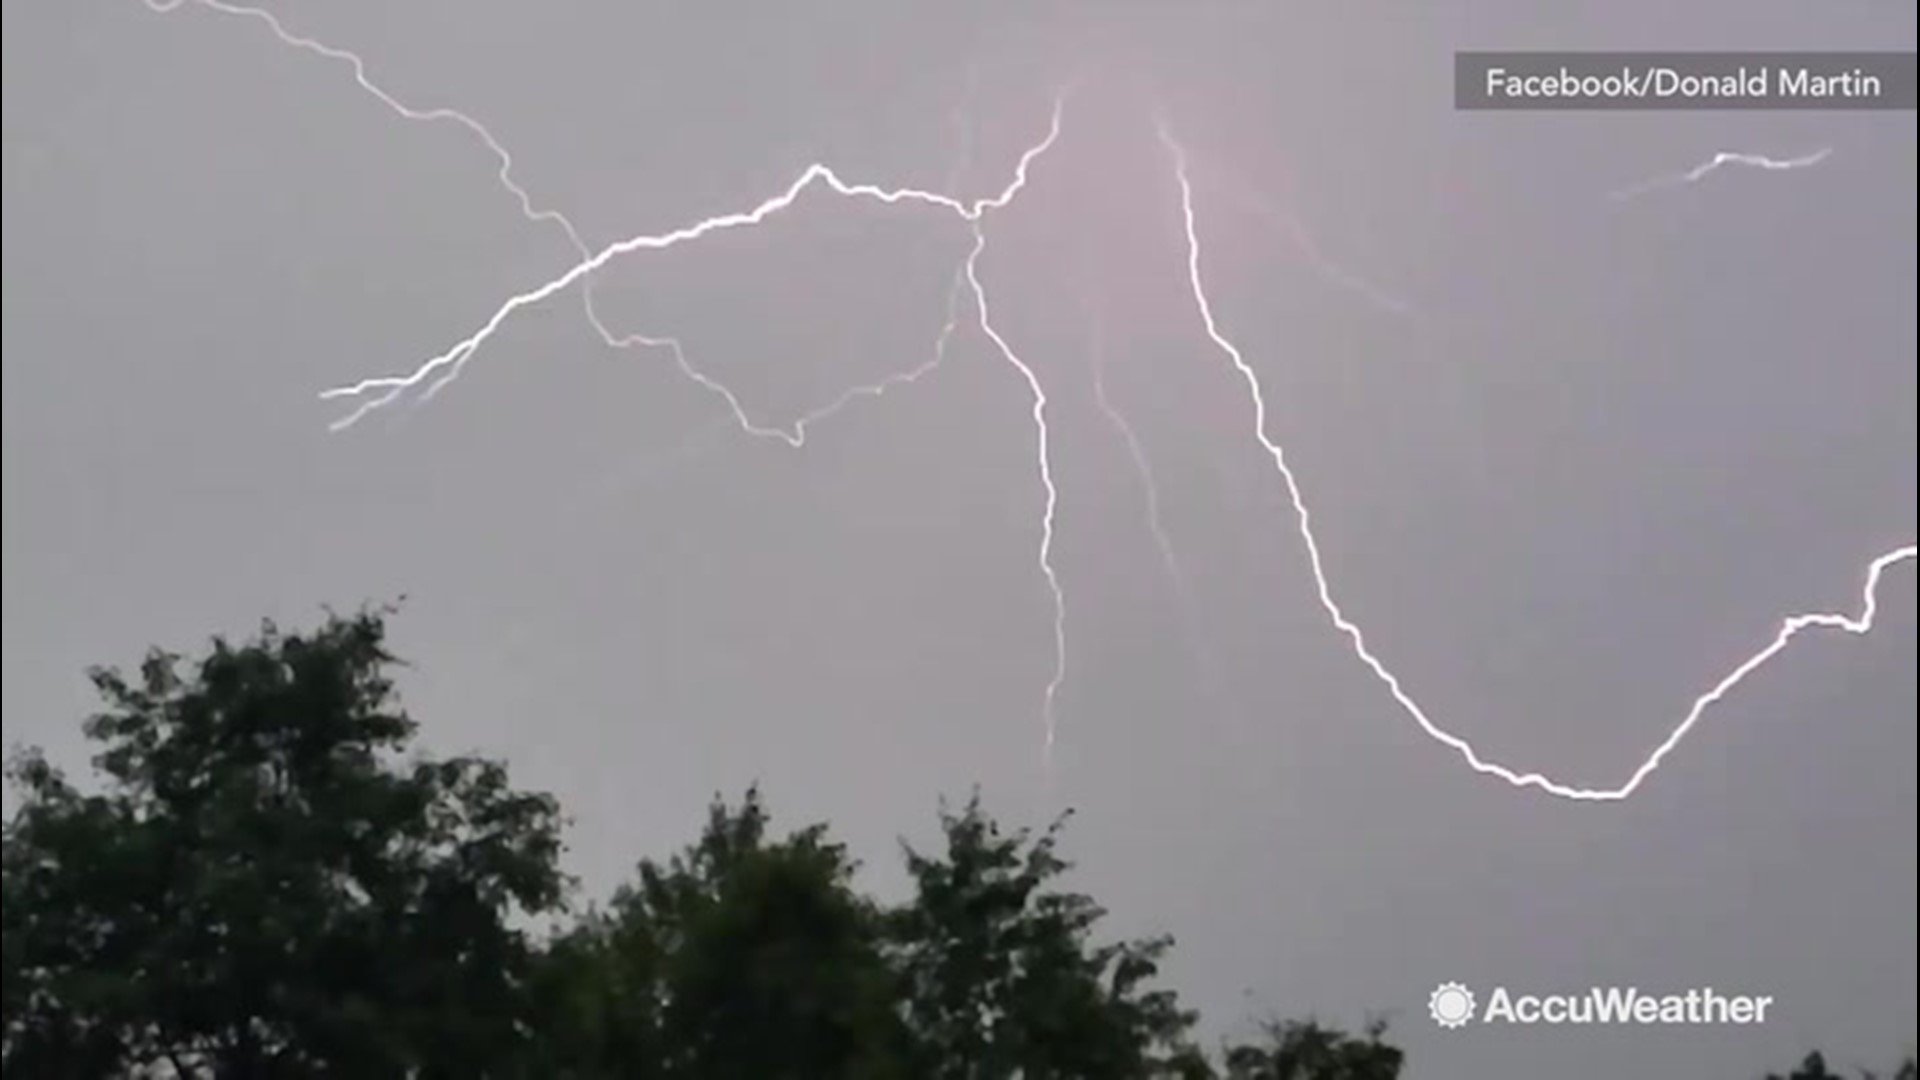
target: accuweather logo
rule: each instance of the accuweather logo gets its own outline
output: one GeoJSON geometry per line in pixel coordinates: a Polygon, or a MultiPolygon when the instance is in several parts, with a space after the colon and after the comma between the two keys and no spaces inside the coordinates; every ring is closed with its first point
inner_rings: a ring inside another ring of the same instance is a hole
{"type": "Polygon", "coordinates": [[[1514,994],[1506,986],[1495,987],[1482,1007],[1474,993],[1460,982],[1441,983],[1428,998],[1429,1014],[1441,1029],[1459,1029],[1476,1020],[1483,1024],[1549,1025],[1724,1025],[1751,1026],[1765,1023],[1774,999],[1770,996],[1723,994],[1708,986],[1678,993],[1648,994],[1635,987],[1595,987],[1578,994],[1514,994]]]}

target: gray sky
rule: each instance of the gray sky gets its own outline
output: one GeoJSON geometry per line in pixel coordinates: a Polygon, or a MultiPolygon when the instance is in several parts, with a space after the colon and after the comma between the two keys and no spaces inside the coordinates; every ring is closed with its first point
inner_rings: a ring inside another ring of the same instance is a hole
{"type": "MultiPolygon", "coordinates": [[[[1188,146],[1213,312],[1264,382],[1269,437],[1287,446],[1340,601],[1435,719],[1497,762],[1583,787],[1617,787],[1707,689],[1800,611],[1857,611],[1865,565],[1916,535],[1915,136],[1912,114],[1456,114],[1450,101],[1456,48],[1914,48],[1914,7],[1887,3],[1305,5],[701,6],[284,5],[289,28],[361,54],[374,81],[413,106],[461,108],[513,150],[518,180],[598,245],[752,207],[820,160],[850,180],[993,195],[1046,127],[1055,89],[1078,75],[1059,139],[988,233],[979,267],[1000,330],[1047,389],[1067,651],[1051,770],[1043,767],[1042,697],[1054,665],[1051,599],[1036,562],[1042,504],[1027,386],[964,314],[937,371],[813,426],[803,449],[749,436],[662,351],[602,347],[574,290],[510,319],[445,392],[332,435],[324,387],[413,368],[575,261],[559,230],[523,220],[484,146],[457,125],[407,123],[355,86],[349,67],[285,47],[253,19],[41,0],[4,9],[4,734],[76,762],[87,666],[404,593],[405,694],[434,748],[500,754],[574,813],[572,864],[595,892],[695,833],[707,796],[760,779],[785,822],[829,818],[891,889],[896,835],[928,836],[937,800],[980,784],[995,812],[1030,823],[1072,804],[1078,880],[1112,908],[1115,931],[1175,933],[1174,980],[1217,1029],[1268,1009],[1347,1022],[1389,1010],[1416,1080],[1457,1077],[1751,1076],[1822,1045],[1843,1062],[1882,1063],[1913,1047],[1916,1007],[1914,563],[1888,572],[1872,636],[1807,635],[1713,710],[1629,801],[1572,803],[1476,774],[1399,710],[1321,611],[1284,487],[1255,437],[1245,384],[1205,333],[1188,287],[1178,191],[1154,113],[1188,146]],[[1774,995],[1761,1029],[1434,1029],[1425,999],[1442,979],[1542,993],[1614,984],[1774,995]],[[1733,169],[1621,203],[1607,193],[1736,150],[1793,158],[1826,146],[1831,156],[1798,172],[1733,169]],[[1095,391],[1095,369],[1157,480],[1156,507],[1181,573],[1168,574],[1128,442],[1095,391]]],[[[598,279],[598,311],[615,331],[671,335],[769,428],[932,357],[969,232],[940,209],[850,202],[812,191],[766,225],[616,262],[598,279]]]]}

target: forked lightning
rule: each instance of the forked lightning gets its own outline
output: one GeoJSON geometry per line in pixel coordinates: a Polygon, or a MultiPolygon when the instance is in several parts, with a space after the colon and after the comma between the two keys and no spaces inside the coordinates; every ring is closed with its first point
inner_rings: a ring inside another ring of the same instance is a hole
{"type": "MultiPolygon", "coordinates": [[[[355,401],[357,406],[331,426],[339,431],[415,389],[424,401],[458,378],[473,356],[513,314],[580,284],[588,318],[609,346],[643,345],[670,349],[683,373],[725,400],[743,431],[801,446],[809,423],[822,419],[858,397],[879,395],[890,385],[913,381],[940,364],[958,324],[957,299],[962,282],[972,297],[976,324],[1004,361],[1017,372],[1031,397],[1038,474],[1045,492],[1038,561],[1052,601],[1054,661],[1044,697],[1045,746],[1049,761],[1057,734],[1056,700],[1067,674],[1066,607],[1052,555],[1058,494],[1052,473],[1046,393],[1037,375],[996,327],[978,265],[987,243],[987,215],[1010,205],[1028,183],[1030,167],[1059,140],[1066,94],[1056,98],[1047,134],[1020,156],[1013,177],[997,195],[970,201],[932,191],[849,182],[823,163],[810,165],[784,190],[748,210],[719,215],[667,232],[632,237],[592,251],[563,213],[539,208],[512,177],[513,158],[485,127],[458,110],[409,108],[370,81],[359,56],[291,33],[270,13],[213,0],[191,0],[208,10],[260,20],[285,44],[350,65],[358,85],[403,118],[457,122],[478,137],[499,161],[498,180],[516,198],[526,218],[562,228],[581,260],[566,272],[507,300],[474,333],[404,374],[375,377],[321,392],[322,399],[355,401]],[[803,192],[820,185],[845,198],[935,208],[962,224],[970,241],[931,360],[869,386],[858,387],[782,429],[753,424],[733,391],[692,367],[677,339],[636,334],[615,335],[594,311],[590,277],[613,260],[638,251],[663,251],[723,230],[752,227],[791,207],[803,192]]],[[[1581,787],[1486,760],[1464,739],[1438,726],[1369,647],[1361,628],[1345,615],[1329,584],[1303,492],[1281,445],[1268,434],[1266,405],[1258,374],[1220,328],[1203,283],[1201,244],[1187,155],[1162,122],[1157,128],[1178,180],[1188,284],[1206,336],[1243,378],[1252,405],[1254,437],[1270,457],[1287,492],[1321,607],[1357,657],[1426,735],[1457,753],[1472,770],[1512,785],[1575,801],[1621,801],[1631,796],[1712,708],[1807,629],[1824,629],[1864,635],[1874,627],[1880,585],[1887,571],[1920,555],[1915,545],[1900,546],[1874,559],[1867,568],[1858,616],[1817,612],[1786,618],[1774,638],[1701,695],[1626,780],[1614,787],[1581,787]]],[[[1778,160],[1750,154],[1724,153],[1689,171],[1614,192],[1614,199],[1628,199],[1658,188],[1694,183],[1723,166],[1736,165],[1777,171],[1810,167],[1828,156],[1825,149],[1801,158],[1778,160]]],[[[143,0],[154,11],[171,12],[189,0],[143,0]]],[[[1155,505],[1149,510],[1157,541],[1172,563],[1155,505]]],[[[1140,447],[1120,420],[1136,459],[1140,447]]],[[[1151,489],[1151,475],[1143,458],[1137,461],[1151,489]]],[[[1102,385],[1101,405],[1113,415],[1102,385]]]]}

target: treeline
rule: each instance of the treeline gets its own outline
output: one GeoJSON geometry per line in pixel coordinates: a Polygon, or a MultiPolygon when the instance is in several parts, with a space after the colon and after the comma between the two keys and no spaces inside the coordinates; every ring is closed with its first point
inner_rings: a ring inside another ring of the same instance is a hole
{"type": "Polygon", "coordinates": [[[714,804],[700,838],[666,861],[646,860],[607,902],[581,908],[561,867],[563,814],[551,796],[515,789],[501,763],[473,758],[431,759],[410,750],[416,726],[394,702],[383,613],[371,612],[291,634],[270,627],[240,645],[219,641],[196,660],[157,651],[136,672],[94,671],[104,708],[85,723],[101,784],[83,792],[34,751],[15,757],[8,773],[18,801],[4,827],[4,977],[0,1067],[7,1077],[470,1078],[797,1080],[1234,1078],[1238,1080],[1395,1080],[1405,1059],[1376,1022],[1352,1032],[1308,1021],[1269,1021],[1252,1040],[1204,1047],[1193,1036],[1197,1017],[1156,980],[1171,940],[1105,941],[1099,905],[1061,886],[1060,823],[1040,832],[1002,829],[976,801],[942,812],[939,842],[904,854],[912,888],[904,902],[884,904],[854,888],[855,863],[822,825],[777,835],[757,791],[714,804]]]}

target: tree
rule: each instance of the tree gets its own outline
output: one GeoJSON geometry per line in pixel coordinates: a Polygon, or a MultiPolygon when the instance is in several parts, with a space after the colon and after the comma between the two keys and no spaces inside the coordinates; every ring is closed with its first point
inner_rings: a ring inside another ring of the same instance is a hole
{"type": "Polygon", "coordinates": [[[1106,913],[1087,896],[1053,889],[1056,879],[1071,867],[1056,852],[1064,817],[1037,838],[1024,830],[1006,834],[982,811],[977,794],[960,813],[941,812],[946,851],[937,857],[904,850],[915,891],[912,902],[894,912],[889,924],[904,985],[907,1017],[919,1041],[918,1076],[959,1079],[1021,1077],[1030,1080],[1076,1077],[1206,1076],[1205,1062],[1185,1039],[1195,1017],[1179,1007],[1173,991],[1150,988],[1171,938],[1093,945],[1090,932],[1106,913]]]}
{"type": "Polygon", "coordinates": [[[715,800],[703,835],[694,845],[665,863],[643,861],[634,883],[619,890],[608,908],[556,943],[553,959],[577,966],[554,985],[574,985],[574,1019],[548,1033],[557,1055],[573,1055],[574,1075],[777,1080],[878,1080],[907,1076],[909,1034],[895,1008],[895,980],[882,950],[880,909],[851,888],[856,865],[818,824],[776,840],[768,835],[769,817],[755,789],[736,808],[715,800]],[[585,1056],[558,1044],[592,1047],[585,1056]]]}
{"type": "Polygon", "coordinates": [[[1404,1065],[1404,1052],[1382,1041],[1387,1026],[1383,1020],[1369,1021],[1359,1037],[1314,1021],[1292,1021],[1270,1020],[1263,1025],[1260,1042],[1229,1047],[1225,1054],[1227,1080],[1397,1080],[1404,1065]]]}
{"type": "Polygon", "coordinates": [[[107,707],[85,724],[104,791],[85,795],[34,751],[22,755],[9,771],[23,798],[4,830],[4,1016],[0,1060],[9,1075],[107,1076],[169,1067],[181,1077],[500,1076],[522,1048],[531,944],[511,919],[558,909],[564,894],[558,809],[548,796],[515,791],[501,764],[470,757],[402,760],[416,727],[393,700],[382,612],[329,620],[311,634],[284,634],[268,623],[257,638],[236,646],[217,638],[207,656],[188,666],[179,655],[155,651],[133,677],[104,669],[91,675],[107,707]]]}
{"type": "Polygon", "coordinates": [[[659,1021],[664,998],[658,937],[644,921],[592,910],[554,937],[539,959],[532,982],[534,1005],[534,1041],[542,1075],[558,1080],[599,1080],[618,1076],[626,1080],[656,1080],[667,1076],[668,1055],[659,1021]]]}

